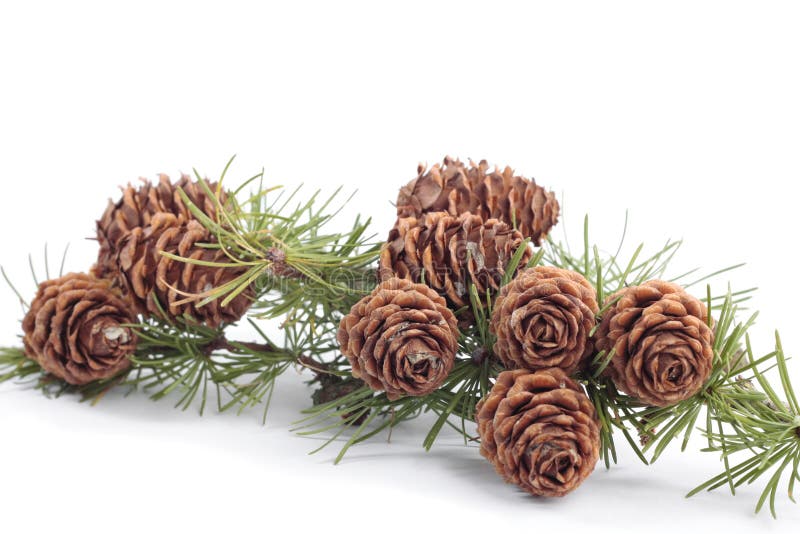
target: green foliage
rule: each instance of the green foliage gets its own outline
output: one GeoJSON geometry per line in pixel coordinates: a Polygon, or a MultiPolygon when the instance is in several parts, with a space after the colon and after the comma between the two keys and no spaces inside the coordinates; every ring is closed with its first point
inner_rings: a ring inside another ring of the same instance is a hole
{"type": "MultiPolygon", "coordinates": [[[[702,282],[711,280],[725,273],[742,267],[744,263],[730,266],[688,281],[686,279],[698,273],[700,269],[696,268],[676,276],[667,276],[670,263],[682,246],[682,241],[667,240],[662,247],[645,256],[646,243],[640,243],[628,259],[621,257],[627,233],[628,218],[626,213],[625,226],[614,254],[603,253],[601,248],[590,239],[588,214],[584,218],[583,246],[579,257],[573,254],[568,244],[554,241],[552,237],[548,237],[544,250],[543,264],[575,271],[581,274],[595,286],[601,306],[607,297],[626,287],[641,284],[650,279],[662,279],[682,284],[685,288],[690,288],[702,282]]],[[[733,304],[739,304],[750,299],[756,288],[750,288],[731,294],[733,304]]],[[[718,309],[728,293],[725,293],[712,297],[712,308],[718,309]]],[[[601,309],[601,317],[605,310],[601,309]]],[[[606,306],[612,303],[606,301],[606,306]]]]}
{"type": "Polygon", "coordinates": [[[16,380],[20,381],[30,377],[37,377],[41,372],[40,366],[34,361],[26,357],[24,351],[19,348],[6,348],[0,348],[0,383],[10,380],[16,380]]]}
{"type": "MultiPolygon", "coordinates": [[[[206,246],[224,250],[228,260],[213,266],[242,270],[241,274],[230,282],[199,295],[189,295],[186,300],[197,300],[202,304],[217,300],[224,306],[248,287],[255,287],[257,291],[254,307],[256,317],[271,319],[287,316],[313,324],[313,317],[304,314],[326,314],[332,311],[346,312],[356,300],[372,289],[377,278],[374,265],[379,253],[379,246],[371,242],[375,236],[367,235],[370,219],[363,220],[358,215],[347,232],[325,231],[352,197],[341,199],[341,188],[325,198],[320,191],[307,193],[301,185],[288,193],[280,187],[265,185],[263,172],[252,177],[232,193],[224,206],[217,199],[216,220],[209,218],[181,191],[182,198],[194,215],[216,238],[217,243],[206,246]]],[[[164,254],[177,260],[189,263],[208,265],[208,262],[164,254]]],[[[227,171],[227,166],[219,181],[221,188],[227,171]]],[[[210,198],[217,198],[209,191],[210,198]]]]}
{"type": "Polygon", "coordinates": [[[614,436],[614,432],[620,432],[633,451],[644,464],[648,463],[642,451],[641,442],[646,442],[646,436],[643,423],[637,419],[637,410],[643,406],[637,400],[618,391],[612,381],[602,375],[599,364],[589,376],[584,378],[582,382],[589,397],[592,401],[599,419],[600,441],[600,452],[601,458],[607,468],[613,463],[617,463],[617,451],[614,436]]]}
{"type": "Polygon", "coordinates": [[[418,417],[426,406],[428,397],[402,397],[391,402],[384,393],[377,393],[365,386],[338,399],[303,410],[305,417],[296,423],[293,429],[298,435],[309,437],[322,436],[323,444],[309,453],[317,453],[341,438],[346,432],[350,431],[344,439],[344,443],[335,459],[338,464],[353,445],[364,442],[386,430],[390,430],[402,422],[418,417]]]}
{"type": "Polygon", "coordinates": [[[738,486],[752,483],[761,477],[769,477],[756,506],[756,512],[760,511],[768,499],[771,515],[776,516],[775,500],[781,481],[787,477],[787,493],[792,501],[795,482],[799,480],[798,467],[800,463],[800,405],[789,376],[780,336],[776,333],[776,345],[774,351],[758,359],[754,357],[749,337],[744,335],[745,350],[739,352],[746,356],[708,396],[708,422],[704,433],[709,442],[704,451],[720,453],[726,470],[695,488],[689,495],[727,485],[734,495],[738,486]],[[780,384],[781,396],[764,374],[768,369],[777,368],[780,384]],[[731,458],[739,458],[739,463],[731,466],[731,458]]]}

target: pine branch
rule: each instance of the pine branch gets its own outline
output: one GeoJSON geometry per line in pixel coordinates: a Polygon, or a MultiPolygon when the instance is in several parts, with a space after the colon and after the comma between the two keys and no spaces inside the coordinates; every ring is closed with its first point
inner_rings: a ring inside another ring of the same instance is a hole
{"type": "MultiPolygon", "coordinates": [[[[217,243],[209,246],[223,250],[229,259],[229,263],[221,263],[217,267],[239,269],[243,273],[230,283],[199,295],[189,295],[185,300],[198,300],[201,304],[218,300],[224,305],[248,287],[255,287],[257,295],[254,306],[255,316],[272,319],[309,309],[328,308],[344,313],[361,297],[373,288],[377,280],[374,264],[379,254],[379,245],[372,243],[373,237],[366,234],[371,220],[357,217],[349,231],[322,233],[352,197],[340,200],[340,189],[323,199],[319,190],[303,201],[299,200],[301,186],[288,194],[280,188],[264,186],[262,173],[247,181],[224,206],[218,202],[216,220],[211,219],[195,206],[184,192],[180,192],[184,201],[195,216],[216,238],[217,243]],[[236,193],[242,193],[247,186],[255,189],[241,202],[235,200],[236,193]]],[[[169,255],[174,260],[198,264],[198,260],[169,255]]]]}
{"type": "MultiPolygon", "coordinates": [[[[602,370],[612,356],[600,353],[595,355],[589,376],[582,379],[587,391],[594,403],[601,421],[601,444],[606,465],[617,456],[612,434],[619,431],[643,462],[652,464],[672,443],[680,443],[681,450],[685,450],[703,412],[706,416],[702,432],[709,444],[703,451],[719,453],[724,471],[693,490],[688,495],[728,485],[734,494],[736,487],[769,476],[755,510],[759,511],[769,501],[770,510],[775,516],[775,499],[781,480],[785,480],[791,500],[800,462],[800,408],[790,380],[779,338],[776,334],[776,350],[759,358],[753,358],[748,333],[758,314],[752,314],[743,321],[738,319],[743,303],[750,299],[755,288],[712,295],[709,285],[706,298],[708,309],[716,313],[714,359],[710,376],[705,385],[696,395],[667,408],[641,406],[634,399],[618,393],[610,381],[602,377],[602,370]],[[778,392],[763,374],[771,368],[777,369],[780,380],[778,392]],[[731,460],[743,455],[749,456],[733,465],[731,460]],[[639,433],[639,444],[633,438],[633,432],[639,433]],[[653,452],[648,463],[644,452],[653,452]]],[[[584,226],[584,246],[581,256],[572,255],[568,246],[548,240],[544,262],[579,272],[595,284],[600,302],[620,289],[656,278],[678,281],[687,287],[711,280],[742,265],[735,265],[686,281],[700,271],[696,268],[677,277],[667,278],[668,265],[681,246],[679,241],[667,241],[661,249],[643,259],[644,244],[639,245],[627,261],[619,259],[622,241],[613,256],[603,256],[590,241],[587,217],[584,226]]]]}
{"type": "MultiPolygon", "coordinates": [[[[255,290],[254,317],[281,321],[285,342],[279,347],[251,320],[262,339],[257,342],[230,341],[222,329],[210,329],[181,318],[172,322],[153,320],[135,325],[140,341],[130,370],[113,377],[76,387],[52,378],[18,348],[0,349],[0,380],[30,380],[47,394],[75,393],[95,402],[119,385],[148,392],[153,399],[174,398],[183,410],[198,403],[202,414],[211,393],[215,393],[219,411],[263,405],[265,418],[277,377],[296,364],[314,371],[315,401],[295,427],[297,434],[323,438],[320,450],[335,442],[343,443],[335,461],[339,462],[350,448],[426,412],[436,416],[422,443],[429,450],[447,425],[463,435],[465,444],[475,440],[472,429],[477,404],[487,393],[501,368],[493,356],[494,337],[489,326],[494,295],[482,297],[470,286],[470,306],[459,312],[472,317],[472,324],[462,332],[454,368],[442,387],[429,395],[391,400],[351,377],[349,364],[339,351],[336,336],[339,320],[359,298],[374,288],[379,247],[367,233],[370,221],[357,217],[347,232],[326,230],[349,199],[340,199],[340,190],[325,198],[318,191],[303,201],[301,187],[290,192],[264,185],[262,172],[249,179],[222,204],[204,180],[199,182],[216,206],[214,218],[209,217],[180,190],[183,202],[216,239],[204,247],[222,250],[228,260],[211,264],[163,253],[174,260],[242,271],[232,282],[186,298],[201,305],[217,300],[223,306],[249,287],[255,290]]],[[[616,461],[618,434],[644,463],[656,461],[673,442],[685,450],[705,411],[702,432],[708,444],[703,450],[719,454],[724,471],[696,488],[689,495],[727,485],[734,494],[737,486],[767,479],[755,510],[760,511],[767,502],[774,516],[777,491],[784,480],[791,500],[800,462],[800,405],[790,380],[778,334],[774,351],[755,359],[747,332],[756,318],[737,319],[743,305],[755,289],[706,295],[711,326],[711,311],[716,313],[713,369],[707,383],[696,395],[668,408],[648,407],[618,391],[604,371],[614,354],[595,353],[588,370],[579,377],[595,407],[600,421],[602,458],[607,466],[616,461]],[[764,375],[773,368],[780,379],[773,385],[764,375]]],[[[578,255],[550,238],[528,265],[541,263],[579,272],[595,286],[603,315],[618,290],[656,278],[666,279],[670,264],[682,242],[667,240],[661,248],[647,255],[641,243],[628,258],[621,258],[628,220],[615,253],[607,254],[590,240],[588,215],[584,220],[583,247],[578,255]]],[[[670,279],[689,287],[715,278],[741,266],[735,265],[702,276],[696,268],[670,279]]],[[[508,283],[524,253],[522,246],[507,268],[501,284],[508,283]]]]}
{"type": "Polygon", "coordinates": [[[35,387],[49,396],[57,397],[66,394],[76,394],[84,401],[97,402],[111,390],[121,386],[148,393],[154,401],[173,396],[177,397],[176,407],[186,410],[198,400],[201,415],[206,408],[209,393],[215,392],[219,411],[237,406],[241,409],[262,403],[273,387],[275,379],[290,366],[298,362],[298,355],[291,350],[278,347],[264,336],[263,342],[243,342],[227,340],[223,332],[182,320],[171,323],[155,319],[141,324],[129,325],[137,331],[139,342],[136,353],[131,356],[131,369],[112,377],[78,386],[67,383],[43,371],[36,362],[27,358],[21,348],[0,348],[0,382],[8,380],[31,380],[35,387]]]}
{"type": "Polygon", "coordinates": [[[800,406],[789,376],[780,337],[776,332],[776,347],[774,351],[759,359],[754,358],[749,337],[745,335],[745,353],[749,363],[735,370],[737,374],[751,372],[752,376],[729,376],[725,382],[709,399],[710,420],[716,423],[716,427],[710,424],[704,432],[710,444],[704,451],[720,453],[726,467],[725,471],[693,489],[689,496],[704,490],[712,490],[727,484],[734,495],[736,488],[743,484],[750,484],[762,477],[769,476],[754,511],[759,512],[769,499],[770,513],[776,518],[775,500],[781,480],[787,478],[787,490],[790,499],[794,502],[793,490],[795,482],[800,479],[797,468],[800,463],[800,406]],[[764,365],[776,368],[779,376],[782,396],[777,393],[774,387],[764,376],[764,365]],[[730,468],[731,457],[744,454],[748,457],[730,468]],[[760,387],[761,391],[756,390],[755,383],[760,387]]]}

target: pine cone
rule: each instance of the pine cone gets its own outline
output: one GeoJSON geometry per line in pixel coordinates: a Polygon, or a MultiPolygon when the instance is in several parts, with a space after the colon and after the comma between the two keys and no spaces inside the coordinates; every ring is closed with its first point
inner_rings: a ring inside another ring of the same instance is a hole
{"type": "Polygon", "coordinates": [[[44,370],[73,385],[82,385],[93,381],[111,377],[128,369],[131,363],[128,357],[136,350],[137,338],[133,330],[123,325],[136,322],[134,314],[119,294],[112,289],[107,281],[99,280],[89,275],[73,273],[41,283],[22,324],[24,335],[23,339],[26,355],[38,363],[44,370]]]}
{"type": "Polygon", "coordinates": [[[428,170],[423,164],[418,167],[418,176],[400,190],[397,201],[398,218],[419,217],[425,213],[435,211],[446,211],[455,217],[467,212],[479,215],[484,219],[496,218],[510,225],[515,225],[524,237],[529,237],[538,246],[558,220],[559,206],[554,194],[537,185],[534,180],[514,175],[512,168],[506,167],[501,173],[498,168],[489,173],[489,164],[483,159],[477,166],[471,161],[468,167],[458,160],[445,157],[443,165],[436,164],[428,170]]]}
{"type": "Polygon", "coordinates": [[[162,251],[187,259],[220,264],[231,263],[225,253],[219,249],[196,246],[213,240],[207,231],[199,222],[193,220],[181,225],[178,218],[171,214],[160,213],[153,216],[149,225],[135,228],[119,241],[116,270],[119,274],[117,279],[138,312],[146,316],[163,316],[162,310],[170,317],[187,316],[199,323],[213,328],[239,320],[252,304],[254,293],[251,287],[239,294],[224,307],[220,298],[199,306],[201,298],[212,289],[226,285],[247,271],[244,267],[224,267],[199,265],[162,256],[162,251]]]}
{"type": "MultiPolygon", "coordinates": [[[[417,282],[423,282],[445,296],[454,308],[459,308],[470,304],[468,281],[475,286],[480,296],[484,296],[488,289],[498,290],[506,266],[523,242],[523,236],[506,224],[495,219],[483,220],[479,216],[466,213],[456,217],[443,212],[426,213],[420,220],[414,217],[400,219],[382,249],[380,261],[381,279],[387,279],[395,276],[417,282]]],[[[532,255],[528,248],[518,265],[525,266],[532,255]]]]}
{"type": "MultiPolygon", "coordinates": [[[[319,383],[319,387],[312,393],[312,401],[315,406],[332,402],[344,397],[364,387],[363,381],[353,377],[343,378],[336,375],[325,373],[320,373],[315,380],[319,383]]],[[[348,425],[355,426],[360,426],[369,418],[369,411],[362,413],[359,417],[354,416],[359,412],[355,411],[348,413],[342,413],[341,418],[346,421],[350,419],[355,419],[348,422],[348,425]]]]}
{"type": "MultiPolygon", "coordinates": [[[[174,216],[177,224],[183,224],[196,218],[185,204],[178,190],[183,190],[194,205],[212,219],[216,216],[218,202],[223,205],[227,202],[227,193],[221,190],[218,198],[209,198],[201,184],[184,174],[176,183],[171,183],[167,175],[161,174],[157,185],[142,178],[142,185],[136,188],[130,184],[123,190],[122,197],[115,203],[110,200],[106,210],[97,222],[97,238],[100,248],[97,261],[93,269],[93,274],[100,278],[114,278],[119,241],[134,229],[149,226],[155,214],[169,214],[174,216]]],[[[204,180],[210,191],[216,192],[217,184],[204,180]]]]}
{"type": "Polygon", "coordinates": [[[600,443],[597,417],[592,403],[578,384],[569,378],[561,369],[553,368],[531,372],[523,369],[501,372],[489,394],[477,404],[478,429],[481,440],[481,454],[491,462],[497,471],[507,482],[516,484],[532,495],[550,497],[563,496],[577,488],[593,471],[599,456],[600,443]]]}
{"type": "Polygon", "coordinates": [[[563,368],[568,374],[578,369],[592,352],[593,347],[589,337],[595,323],[595,315],[599,312],[595,289],[583,276],[575,272],[547,266],[537,266],[520,272],[512,282],[502,288],[497,297],[489,329],[498,336],[493,350],[507,368],[523,368],[533,370],[551,367],[563,368]]]}
{"type": "Polygon", "coordinates": [[[162,175],[158,184],[145,183],[137,189],[129,185],[123,192],[123,197],[116,203],[111,203],[97,224],[97,232],[100,250],[93,274],[111,280],[115,286],[120,288],[136,312],[147,316],[170,317],[187,316],[199,323],[215,328],[225,323],[235,322],[243,316],[251,304],[253,291],[248,288],[224,307],[216,300],[201,306],[197,306],[208,291],[232,281],[245,272],[243,268],[202,266],[165,258],[160,252],[168,252],[185,258],[216,263],[231,263],[220,249],[195,246],[199,243],[215,244],[216,238],[202,226],[183,201],[179,189],[183,190],[194,205],[211,219],[216,217],[218,207],[229,201],[226,191],[217,192],[217,184],[203,180],[209,190],[217,193],[217,197],[210,197],[201,183],[183,175],[176,183],[170,183],[168,176],[162,175]]]}
{"type": "Polygon", "coordinates": [[[707,324],[707,310],[701,301],[685,292],[680,285],[653,279],[641,285],[626,288],[609,297],[606,303],[613,303],[604,314],[596,335],[597,350],[614,351],[612,359],[606,370],[619,389],[649,404],[657,406],[669,406],[692,396],[700,390],[710,375],[713,357],[713,331],[707,324]]]}
{"type": "Polygon", "coordinates": [[[395,278],[384,281],[369,295],[360,300],[341,321],[337,337],[342,352],[350,361],[353,376],[363,380],[374,390],[385,391],[389,399],[395,399],[404,395],[423,396],[435,390],[443,383],[453,366],[457,348],[458,334],[455,318],[443,299],[427,286],[395,278]]]}

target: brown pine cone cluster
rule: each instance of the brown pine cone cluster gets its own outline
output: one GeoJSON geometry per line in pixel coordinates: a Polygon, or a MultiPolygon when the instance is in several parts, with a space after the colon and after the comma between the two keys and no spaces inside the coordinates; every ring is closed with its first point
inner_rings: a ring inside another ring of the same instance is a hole
{"type": "Polygon", "coordinates": [[[714,335],[708,324],[708,312],[700,300],[690,295],[679,285],[659,280],[651,280],[639,286],[626,288],[608,298],[610,306],[604,314],[597,332],[597,349],[615,352],[606,370],[620,390],[650,405],[669,406],[694,395],[701,389],[708,378],[712,368],[714,335]]]}
{"type": "Polygon", "coordinates": [[[118,203],[111,202],[97,224],[98,259],[89,274],[72,274],[42,283],[23,322],[25,354],[39,363],[44,370],[71,384],[82,385],[124,372],[130,365],[129,355],[136,349],[137,337],[127,325],[138,322],[137,315],[184,317],[213,328],[237,321],[251,305],[253,291],[248,288],[225,306],[215,299],[201,306],[200,300],[213,289],[230,283],[243,274],[245,269],[219,266],[231,262],[223,251],[214,247],[215,238],[201,223],[181,194],[181,190],[200,213],[213,220],[218,216],[217,212],[228,200],[227,193],[208,181],[193,181],[186,174],[173,184],[162,174],[157,184],[145,182],[138,188],[128,185],[118,203]],[[180,261],[162,253],[190,260],[196,263],[180,261]]]}
{"type": "Polygon", "coordinates": [[[569,378],[562,369],[552,368],[533,372],[523,369],[501,372],[489,393],[477,406],[477,421],[481,444],[481,454],[493,464],[497,472],[508,482],[516,484],[526,491],[536,496],[553,497],[563,496],[577,488],[593,471],[599,456],[600,443],[598,421],[593,404],[578,384],[569,378]]]}
{"type": "Polygon", "coordinates": [[[558,366],[570,374],[581,367],[594,348],[589,338],[599,310],[594,287],[579,273],[554,267],[538,266],[520,272],[512,282],[502,288],[496,299],[490,325],[491,331],[498,337],[493,350],[506,368],[520,368],[534,370],[558,366]]]}
{"type": "Polygon", "coordinates": [[[351,364],[353,376],[362,380],[373,390],[386,392],[388,399],[395,399],[405,395],[422,396],[434,391],[444,382],[453,366],[458,342],[458,333],[455,316],[447,307],[444,299],[427,286],[394,277],[383,282],[369,295],[360,300],[341,321],[337,336],[340,348],[351,364]]]}
{"type": "MultiPolygon", "coordinates": [[[[655,280],[623,289],[607,299],[601,320],[595,287],[578,272],[547,266],[526,267],[533,255],[526,238],[539,246],[557,221],[560,207],[553,194],[508,168],[491,170],[485,160],[477,164],[445,158],[444,164],[418,168],[418,176],[399,191],[396,223],[381,251],[378,272],[381,283],[352,307],[339,323],[337,341],[353,372],[346,379],[319,367],[313,404],[346,404],[342,399],[366,386],[390,399],[431,394],[444,384],[455,364],[460,335],[454,311],[469,307],[471,287],[492,311],[488,330],[496,339],[491,353],[482,323],[462,345],[472,352],[451,382],[472,384],[461,371],[474,364],[482,379],[500,363],[503,368],[488,394],[474,407],[482,454],[505,480],[536,496],[557,497],[573,492],[594,471],[601,445],[599,422],[593,401],[572,375],[585,372],[592,357],[609,356],[604,382],[648,405],[669,407],[701,391],[712,370],[714,334],[705,305],[676,284],[655,280]],[[509,263],[518,252],[522,258],[510,273],[509,263]],[[498,362],[483,364],[495,355],[498,362]]],[[[182,317],[216,329],[237,321],[246,313],[256,293],[251,286],[227,303],[208,298],[214,289],[236,284],[248,269],[234,264],[202,221],[218,219],[231,197],[216,184],[183,176],[176,182],[161,174],[158,183],[125,187],[120,201],[110,203],[97,224],[98,258],[91,274],[71,274],[41,283],[22,324],[25,354],[52,375],[74,386],[121,376],[129,370],[138,339],[131,325],[138,316],[182,317]]],[[[272,276],[302,280],[311,277],[288,263],[286,252],[274,246],[264,252],[272,276]]],[[[348,425],[363,425],[371,414],[359,408],[342,415],[348,425]]],[[[230,346],[221,335],[210,347],[230,346]]],[[[474,324],[468,310],[463,319],[471,328],[474,324]]]]}
{"type": "Polygon", "coordinates": [[[458,160],[446,157],[442,165],[438,164],[428,169],[423,165],[418,166],[418,176],[400,190],[397,201],[397,213],[399,218],[418,217],[427,212],[446,211],[455,217],[469,212],[486,220],[494,218],[518,229],[524,237],[528,237],[538,246],[557,222],[559,213],[559,205],[554,194],[537,185],[534,180],[515,175],[511,167],[505,167],[502,172],[497,168],[491,171],[487,162],[483,160],[476,165],[471,160],[468,166],[458,160]]]}
{"type": "Polygon", "coordinates": [[[83,385],[93,381],[111,377],[127,370],[130,365],[129,357],[136,349],[137,337],[134,331],[126,325],[137,322],[127,302],[106,281],[97,279],[90,275],[73,273],[41,283],[22,324],[25,353],[47,372],[73,385],[83,385]]]}
{"type": "MultiPolygon", "coordinates": [[[[381,251],[380,264],[381,279],[396,277],[424,283],[446,297],[449,303],[456,309],[469,305],[469,284],[474,285],[482,298],[489,289],[493,292],[498,290],[507,265],[519,247],[523,246],[524,239],[520,233],[505,223],[494,219],[483,220],[480,216],[467,213],[456,216],[443,212],[430,212],[420,218],[410,217],[399,219],[381,251]]],[[[531,257],[531,249],[527,249],[518,265],[525,266],[531,257]]]]}
{"type": "MultiPolygon", "coordinates": [[[[183,190],[194,205],[212,220],[216,217],[218,208],[227,202],[227,194],[220,190],[216,197],[209,197],[204,186],[184,175],[174,184],[163,174],[157,186],[146,183],[137,189],[130,185],[124,190],[122,199],[116,203],[111,203],[97,224],[97,234],[101,249],[93,272],[112,281],[130,301],[136,312],[148,316],[186,317],[213,328],[239,320],[250,306],[254,294],[248,288],[223,307],[218,299],[200,306],[202,299],[213,289],[232,282],[245,273],[246,268],[230,266],[210,266],[176,260],[161,254],[166,253],[199,262],[230,265],[231,261],[222,250],[201,245],[215,244],[217,240],[197,219],[182,199],[178,189],[183,190]]],[[[218,191],[216,184],[204,182],[210,192],[218,191]]]]}

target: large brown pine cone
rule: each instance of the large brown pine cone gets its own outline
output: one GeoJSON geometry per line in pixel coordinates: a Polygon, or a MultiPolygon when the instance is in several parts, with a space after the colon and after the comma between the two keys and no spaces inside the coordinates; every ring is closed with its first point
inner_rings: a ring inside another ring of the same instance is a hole
{"type": "Polygon", "coordinates": [[[405,395],[422,396],[436,390],[444,381],[453,367],[458,339],[456,320],[443,298],[427,286],[395,278],[384,281],[369,295],[360,300],[341,321],[337,337],[342,352],[350,361],[353,376],[362,379],[374,390],[386,392],[388,398],[395,399],[405,395]]]}
{"type": "Polygon", "coordinates": [[[618,388],[648,404],[658,406],[669,406],[692,396],[700,390],[710,375],[713,358],[713,332],[707,323],[707,310],[701,301],[690,295],[679,285],[659,280],[651,280],[639,286],[628,287],[609,297],[606,303],[613,303],[604,314],[596,335],[597,350],[614,351],[611,361],[606,369],[618,388]]]}
{"type": "Polygon", "coordinates": [[[214,196],[209,196],[202,184],[184,175],[173,184],[167,176],[161,175],[158,184],[143,183],[138,189],[128,185],[118,203],[110,203],[97,225],[97,233],[100,249],[97,262],[93,269],[93,275],[111,280],[115,286],[120,288],[136,312],[148,316],[170,317],[185,316],[213,328],[242,318],[252,302],[253,291],[248,288],[224,307],[218,299],[199,306],[209,291],[234,280],[244,272],[244,268],[202,266],[170,259],[160,253],[165,252],[198,261],[230,264],[230,259],[220,250],[197,245],[216,243],[216,238],[202,226],[181,197],[179,189],[183,190],[191,202],[210,219],[216,218],[218,208],[228,202],[228,194],[214,183],[202,180],[214,196]]]}
{"type": "Polygon", "coordinates": [[[231,264],[230,260],[222,250],[197,245],[213,241],[207,231],[199,222],[192,220],[185,224],[180,224],[178,218],[170,214],[161,213],[155,215],[148,226],[135,228],[119,241],[116,268],[118,274],[117,279],[138,312],[148,316],[163,316],[162,309],[168,317],[184,316],[213,328],[239,320],[252,304],[253,292],[251,287],[242,292],[226,305],[222,307],[222,299],[216,299],[201,306],[202,297],[211,290],[228,284],[246,272],[246,268],[234,266],[227,267],[199,265],[166,257],[160,253],[165,252],[187,259],[220,264],[231,264]]]}
{"type": "Polygon", "coordinates": [[[505,167],[502,172],[497,168],[490,172],[488,163],[484,160],[476,165],[471,160],[468,166],[458,160],[446,157],[443,164],[436,164],[428,170],[423,164],[418,167],[418,176],[400,190],[397,201],[398,217],[419,217],[425,213],[435,211],[446,211],[455,216],[465,213],[473,213],[485,219],[495,218],[515,227],[526,237],[530,237],[534,244],[539,245],[558,220],[559,206],[554,194],[537,185],[534,180],[515,175],[511,167],[505,167]]]}
{"type": "Polygon", "coordinates": [[[129,355],[134,353],[138,339],[132,329],[124,325],[136,322],[134,313],[118,293],[111,288],[108,282],[83,273],[72,273],[61,277],[41,283],[22,324],[24,334],[23,338],[26,356],[37,362],[44,370],[73,385],[80,385],[113,376],[128,369],[130,365],[129,355]]]}
{"type": "MultiPolygon", "coordinates": [[[[114,276],[119,241],[134,229],[149,226],[155,214],[171,214],[180,225],[196,218],[182,199],[178,189],[183,190],[194,205],[210,218],[215,219],[218,203],[224,205],[227,201],[227,195],[224,190],[220,190],[217,197],[209,197],[199,182],[184,174],[177,182],[172,183],[167,175],[161,173],[157,185],[143,178],[142,183],[138,188],[130,184],[122,190],[122,196],[116,203],[110,200],[107,208],[97,223],[97,239],[100,246],[97,260],[92,273],[101,278],[114,276]]],[[[217,184],[204,180],[210,191],[217,193],[217,184]]]]}
{"type": "MultiPolygon", "coordinates": [[[[380,273],[382,279],[397,277],[424,283],[446,297],[456,309],[469,304],[469,282],[475,286],[480,296],[484,296],[488,290],[498,290],[507,264],[524,241],[522,235],[508,225],[495,219],[483,220],[480,216],[467,213],[454,217],[442,211],[424,214],[421,219],[410,217],[398,220],[381,252],[380,273]]],[[[517,268],[526,266],[532,254],[528,247],[517,268]]]]}
{"type": "Polygon", "coordinates": [[[491,462],[497,471],[507,482],[514,483],[533,495],[549,497],[563,496],[577,488],[593,471],[599,456],[599,436],[598,421],[593,404],[578,384],[569,378],[561,369],[553,368],[532,372],[524,369],[501,372],[489,394],[478,403],[476,416],[481,443],[481,454],[491,462]]]}
{"type": "Polygon", "coordinates": [[[524,368],[533,370],[551,367],[559,367],[570,373],[579,368],[591,353],[593,348],[590,337],[599,310],[594,287],[580,273],[547,266],[539,266],[522,271],[511,283],[502,288],[497,298],[489,327],[498,336],[493,350],[507,368],[524,368]]]}

